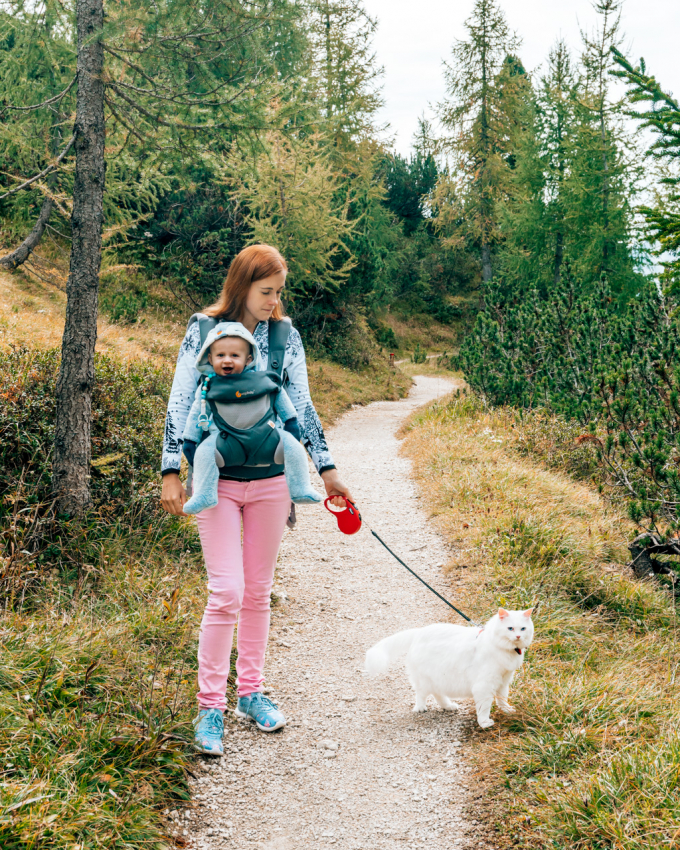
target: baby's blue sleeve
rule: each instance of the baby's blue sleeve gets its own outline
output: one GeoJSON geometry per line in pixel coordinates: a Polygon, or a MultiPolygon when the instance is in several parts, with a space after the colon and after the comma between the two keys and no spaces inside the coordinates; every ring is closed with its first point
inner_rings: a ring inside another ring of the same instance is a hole
{"type": "Polygon", "coordinates": [[[283,423],[284,423],[293,418],[297,418],[297,412],[288,395],[285,389],[281,389],[279,393],[276,395],[274,405],[275,411],[283,423]]]}

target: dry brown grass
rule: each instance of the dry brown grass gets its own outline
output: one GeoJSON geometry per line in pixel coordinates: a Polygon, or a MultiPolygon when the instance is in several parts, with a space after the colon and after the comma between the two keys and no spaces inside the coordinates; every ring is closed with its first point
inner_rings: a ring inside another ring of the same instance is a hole
{"type": "Polygon", "coordinates": [[[401,318],[392,314],[388,314],[383,317],[384,323],[394,331],[398,344],[397,352],[405,356],[410,355],[417,345],[429,352],[451,352],[457,350],[461,339],[464,326],[462,321],[451,324],[442,324],[429,317],[420,315],[409,319],[401,318]]]}
{"type": "MultiPolygon", "coordinates": [[[[45,282],[19,274],[0,273],[0,344],[22,344],[33,346],[55,347],[61,345],[66,303],[66,296],[64,292],[45,282]]],[[[177,350],[186,326],[173,316],[164,316],[151,308],[143,317],[144,321],[133,325],[114,325],[101,316],[98,322],[98,336],[96,350],[125,362],[131,359],[151,359],[174,364],[177,350]]]]}
{"type": "Polygon", "coordinates": [[[680,761],[677,669],[680,665],[674,604],[667,593],[653,585],[635,581],[625,565],[628,558],[626,544],[635,529],[591,487],[531,460],[514,414],[488,410],[470,396],[437,403],[414,418],[404,444],[433,515],[454,548],[449,568],[455,603],[477,620],[487,619],[499,605],[521,608],[540,603],[536,617],[537,637],[513,689],[518,715],[498,717],[491,732],[475,731],[473,757],[486,780],[475,804],[491,828],[496,846],[569,850],[653,850],[679,847],[680,832],[680,761]]]}

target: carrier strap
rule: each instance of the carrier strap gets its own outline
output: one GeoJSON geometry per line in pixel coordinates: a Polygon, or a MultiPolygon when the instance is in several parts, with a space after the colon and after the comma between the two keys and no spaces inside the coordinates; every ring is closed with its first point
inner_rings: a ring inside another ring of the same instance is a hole
{"type": "Polygon", "coordinates": [[[202,348],[209,333],[218,323],[217,319],[213,317],[209,317],[199,313],[195,313],[190,318],[187,327],[187,332],[193,324],[198,323],[199,325],[200,337],[200,347],[202,348]]]}
{"type": "Polygon", "coordinates": [[[283,377],[283,367],[286,345],[290,333],[291,325],[290,321],[274,321],[270,320],[268,336],[269,340],[268,365],[268,369],[276,372],[281,380],[283,377]]]}

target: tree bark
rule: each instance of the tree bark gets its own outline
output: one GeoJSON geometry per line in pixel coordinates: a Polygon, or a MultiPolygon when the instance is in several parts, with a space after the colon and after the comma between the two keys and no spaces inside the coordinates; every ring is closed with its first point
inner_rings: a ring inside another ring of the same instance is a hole
{"type": "Polygon", "coordinates": [[[94,353],[97,331],[97,311],[105,174],[104,151],[105,137],[103,69],[103,49],[100,35],[103,24],[103,0],[77,0],[76,9],[77,43],[77,97],[74,133],[76,162],[71,225],[72,244],[67,292],[66,320],[62,344],[62,355],[56,391],[56,414],[53,471],[53,487],[58,512],[79,514],[89,503],[91,400],[94,381],[94,353]]]}
{"type": "Polygon", "coordinates": [[[561,277],[561,269],[563,261],[563,235],[561,231],[557,231],[556,236],[554,262],[553,285],[555,289],[558,287],[561,277]]]}
{"type": "Polygon", "coordinates": [[[13,270],[22,264],[27,260],[31,253],[40,242],[54,205],[51,198],[45,198],[42,205],[38,220],[28,235],[20,245],[12,252],[0,258],[0,267],[9,270],[13,270]]]}
{"type": "Polygon", "coordinates": [[[483,240],[481,248],[482,268],[482,278],[484,283],[488,283],[492,278],[491,250],[487,241],[483,240]]]}

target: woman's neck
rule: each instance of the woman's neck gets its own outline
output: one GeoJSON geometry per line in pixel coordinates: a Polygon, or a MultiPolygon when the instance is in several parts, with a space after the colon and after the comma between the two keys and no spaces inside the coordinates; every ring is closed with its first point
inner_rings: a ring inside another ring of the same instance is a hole
{"type": "Polygon", "coordinates": [[[259,323],[257,319],[248,313],[240,319],[242,325],[252,334],[253,334],[256,328],[259,323]]]}

